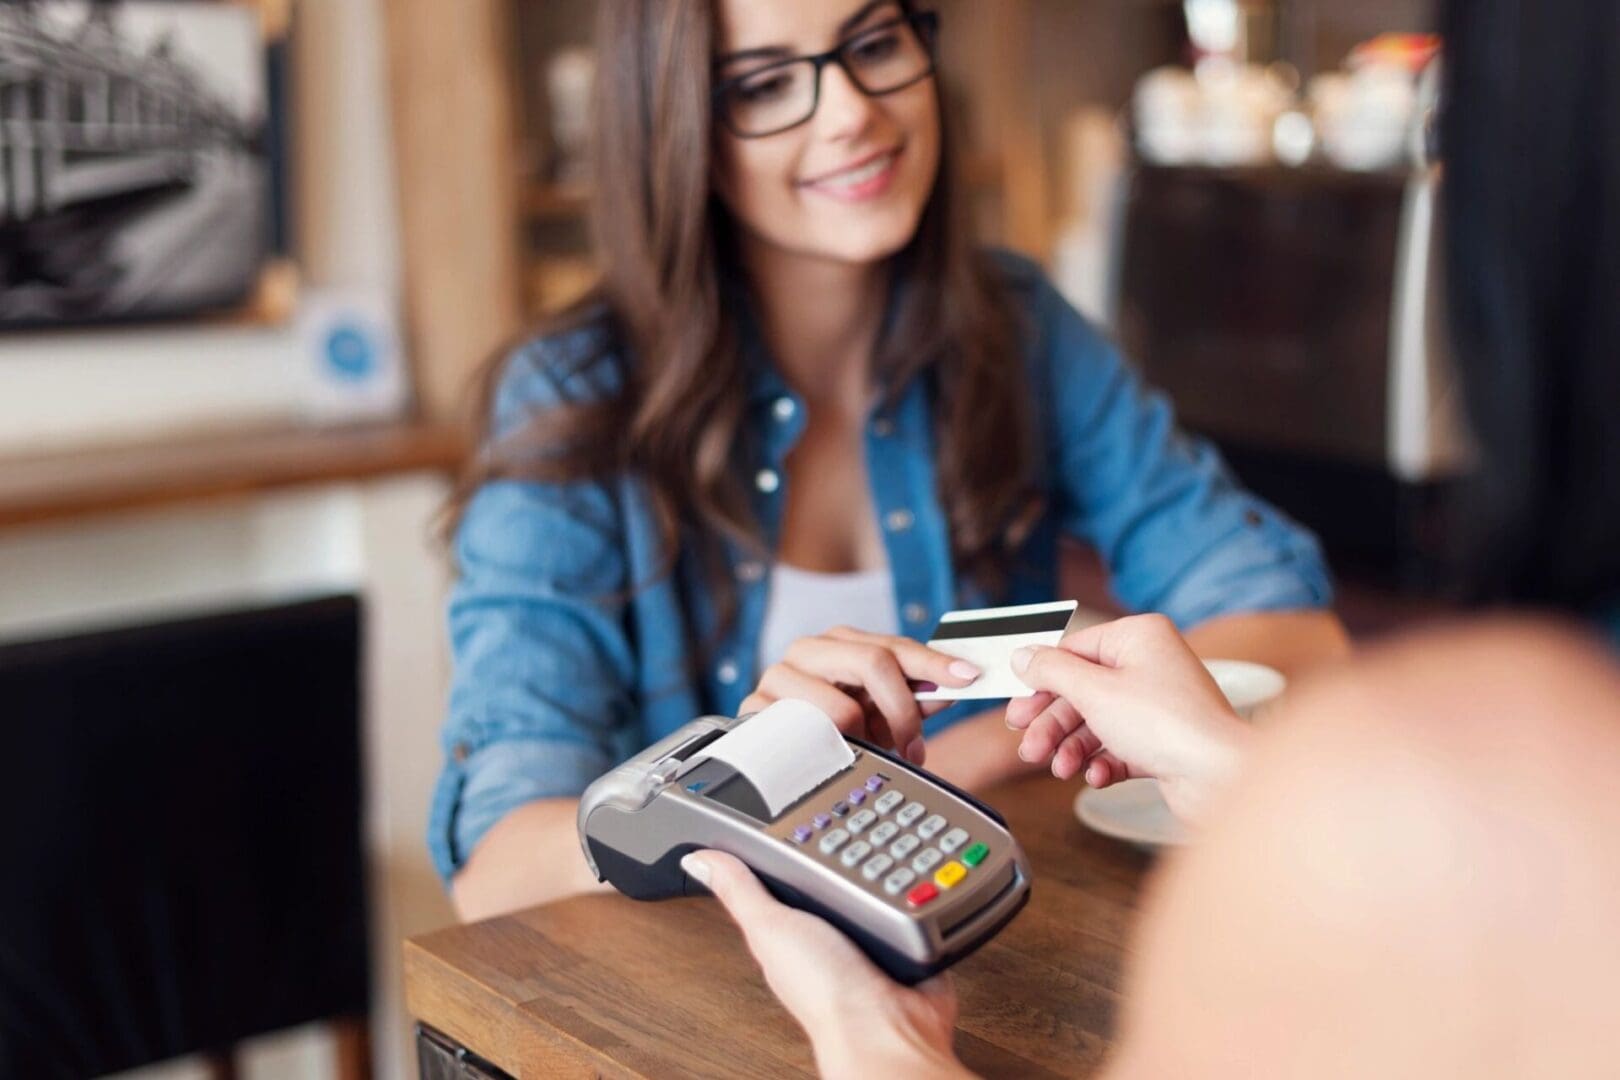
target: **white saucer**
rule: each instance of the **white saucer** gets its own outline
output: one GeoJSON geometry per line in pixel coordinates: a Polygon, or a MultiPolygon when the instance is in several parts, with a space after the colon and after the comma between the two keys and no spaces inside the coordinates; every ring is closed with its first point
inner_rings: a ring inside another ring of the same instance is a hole
{"type": "Polygon", "coordinates": [[[1102,789],[1084,788],[1076,798],[1074,808],[1079,820],[1094,831],[1150,850],[1186,843],[1188,830],[1171,812],[1160,794],[1158,781],[1149,778],[1125,781],[1102,789]]]}

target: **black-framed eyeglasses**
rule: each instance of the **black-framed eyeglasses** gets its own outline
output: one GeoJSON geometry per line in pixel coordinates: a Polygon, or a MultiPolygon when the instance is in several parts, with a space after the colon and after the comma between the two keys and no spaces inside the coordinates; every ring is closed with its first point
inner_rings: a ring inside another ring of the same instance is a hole
{"type": "Polygon", "coordinates": [[[828,64],[837,63],[860,91],[874,97],[896,92],[932,76],[935,68],[935,44],[940,20],[936,12],[913,12],[864,30],[827,52],[779,61],[718,84],[712,92],[716,116],[732,133],[744,139],[775,135],[809,121],[819,105],[822,71],[828,64]]]}

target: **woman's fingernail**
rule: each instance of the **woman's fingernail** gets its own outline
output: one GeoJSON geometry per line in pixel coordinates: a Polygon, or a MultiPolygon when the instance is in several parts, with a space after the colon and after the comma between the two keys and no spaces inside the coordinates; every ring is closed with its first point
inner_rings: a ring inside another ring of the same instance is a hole
{"type": "Polygon", "coordinates": [[[1020,742],[1018,749],[1018,755],[1021,760],[1027,762],[1035,760],[1030,754],[1025,743],[1020,742]]]}
{"type": "Polygon", "coordinates": [[[709,885],[711,874],[707,862],[693,853],[683,857],[680,862],[682,869],[691,877],[705,886],[709,885]]]}
{"type": "Polygon", "coordinates": [[[907,745],[905,756],[914,764],[919,765],[923,764],[926,752],[923,737],[916,737],[907,745]]]}
{"type": "Polygon", "coordinates": [[[1022,674],[1027,668],[1035,652],[1034,646],[1026,646],[1018,648],[1012,655],[1010,662],[1015,673],[1022,674]]]}
{"type": "Polygon", "coordinates": [[[965,660],[957,659],[950,664],[948,670],[951,675],[959,679],[971,681],[980,677],[982,673],[979,668],[965,660]]]}

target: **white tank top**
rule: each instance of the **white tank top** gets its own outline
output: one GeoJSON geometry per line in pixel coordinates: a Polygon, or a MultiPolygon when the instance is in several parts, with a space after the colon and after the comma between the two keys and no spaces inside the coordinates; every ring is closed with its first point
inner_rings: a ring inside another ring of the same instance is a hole
{"type": "Polygon", "coordinates": [[[809,571],[778,563],[772,569],[768,598],[759,641],[760,671],[780,660],[797,639],[820,634],[836,626],[848,626],[869,632],[898,635],[900,625],[891,571],[887,568],[853,573],[826,573],[809,571]]]}

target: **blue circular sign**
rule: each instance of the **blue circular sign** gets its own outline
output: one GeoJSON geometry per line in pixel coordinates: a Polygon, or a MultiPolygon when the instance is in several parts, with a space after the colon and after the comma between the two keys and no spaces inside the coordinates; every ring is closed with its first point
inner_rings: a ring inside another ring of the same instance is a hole
{"type": "Polygon", "coordinates": [[[351,323],[337,325],[327,334],[325,352],[327,367],[333,375],[346,381],[363,381],[375,373],[378,366],[377,350],[369,335],[361,328],[351,323]]]}

